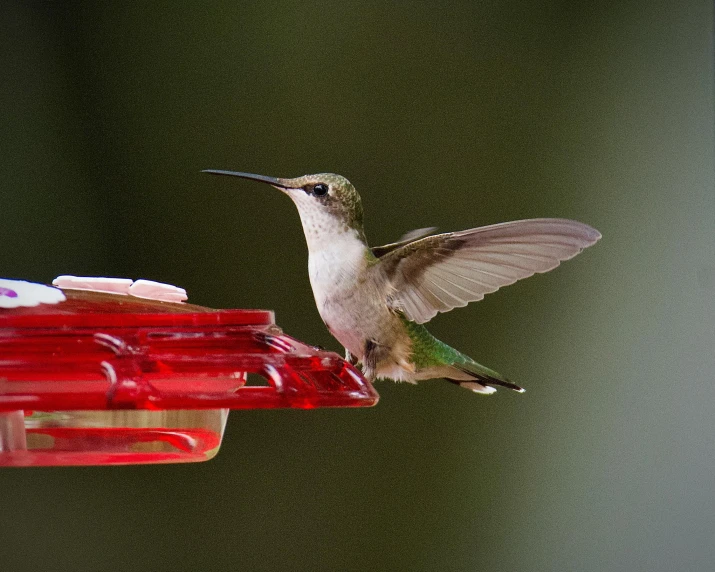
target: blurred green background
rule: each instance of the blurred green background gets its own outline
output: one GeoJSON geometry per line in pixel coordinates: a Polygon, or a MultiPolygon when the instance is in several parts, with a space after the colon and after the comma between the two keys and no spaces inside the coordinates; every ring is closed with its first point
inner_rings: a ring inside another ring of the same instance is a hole
{"type": "Polygon", "coordinates": [[[283,177],[330,170],[347,176],[362,193],[370,242],[387,243],[411,228],[435,225],[447,231],[527,217],[555,216],[579,219],[601,229],[603,241],[553,272],[518,283],[471,306],[434,319],[432,333],[528,388],[525,396],[503,391],[488,399],[437,381],[415,387],[379,382],[380,404],[369,410],[264,411],[232,413],[220,455],[210,463],[180,466],[3,470],[0,474],[0,570],[212,571],[217,570],[505,570],[654,571],[715,569],[715,207],[713,92],[713,7],[710,1],[595,2],[509,0],[497,2],[343,3],[7,2],[0,10],[0,157],[0,275],[48,282],[60,274],[144,277],[182,285],[195,303],[216,307],[274,308],[280,326],[302,340],[340,351],[319,320],[307,277],[307,253],[295,207],[277,191],[253,183],[198,174],[204,168],[234,169],[283,177]]]}

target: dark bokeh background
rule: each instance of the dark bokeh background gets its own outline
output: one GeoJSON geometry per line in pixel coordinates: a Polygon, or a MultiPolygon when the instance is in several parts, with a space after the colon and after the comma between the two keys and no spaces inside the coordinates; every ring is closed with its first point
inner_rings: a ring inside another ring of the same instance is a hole
{"type": "Polygon", "coordinates": [[[0,472],[0,570],[212,571],[217,570],[715,570],[715,200],[713,104],[713,9],[710,1],[598,2],[510,0],[497,2],[353,3],[305,2],[235,3],[5,2],[0,17],[0,275],[49,282],[58,274],[146,277],[184,286],[192,302],[217,307],[272,307],[285,330],[304,340],[338,350],[319,319],[307,279],[307,255],[297,214],[287,197],[256,184],[199,175],[200,168],[226,168],[286,177],[327,170],[347,175],[362,193],[372,243],[388,242],[411,228],[434,225],[452,230],[526,217],[555,216],[581,219],[603,231],[602,242],[549,275],[532,278],[433,321],[433,333],[527,387],[525,396],[502,391],[488,399],[436,381],[415,387],[380,382],[381,404],[370,410],[266,411],[232,413],[220,455],[210,463],[182,466],[6,470],[0,472]]]}

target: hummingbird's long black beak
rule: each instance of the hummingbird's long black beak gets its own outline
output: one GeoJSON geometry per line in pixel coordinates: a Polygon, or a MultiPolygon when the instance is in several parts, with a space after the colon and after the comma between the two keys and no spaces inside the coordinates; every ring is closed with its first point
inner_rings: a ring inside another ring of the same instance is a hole
{"type": "Polygon", "coordinates": [[[209,174],[235,176],[246,179],[254,180],[270,184],[270,185],[281,188],[288,188],[280,179],[271,177],[247,173],[221,170],[203,170],[200,172],[209,174]]]}

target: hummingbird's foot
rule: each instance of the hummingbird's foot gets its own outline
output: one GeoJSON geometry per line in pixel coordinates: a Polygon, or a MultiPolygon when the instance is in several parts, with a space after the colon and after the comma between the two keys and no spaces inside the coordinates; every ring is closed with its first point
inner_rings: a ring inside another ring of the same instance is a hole
{"type": "Polygon", "coordinates": [[[357,365],[358,361],[357,357],[351,354],[351,353],[346,347],[345,352],[345,360],[352,365],[355,366],[357,365]]]}
{"type": "Polygon", "coordinates": [[[377,378],[378,365],[383,363],[390,358],[391,349],[387,346],[376,341],[377,340],[368,339],[365,343],[365,349],[362,361],[363,365],[363,373],[366,378],[370,380],[377,378]]]}

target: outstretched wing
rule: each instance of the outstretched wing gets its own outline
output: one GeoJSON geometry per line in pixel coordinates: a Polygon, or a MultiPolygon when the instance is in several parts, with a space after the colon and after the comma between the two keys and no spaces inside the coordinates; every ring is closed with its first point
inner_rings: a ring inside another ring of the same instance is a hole
{"type": "Polygon", "coordinates": [[[585,224],[565,219],[533,219],[505,223],[457,232],[436,235],[411,242],[390,251],[380,258],[378,266],[394,289],[387,302],[391,307],[402,312],[409,320],[419,323],[427,322],[439,312],[445,312],[473,301],[481,300],[486,294],[534,274],[546,272],[556,267],[561,261],[571,258],[587,247],[595,243],[601,236],[598,231],[585,224]]]}
{"type": "Polygon", "coordinates": [[[409,243],[433,233],[437,230],[437,227],[428,227],[424,228],[416,229],[406,233],[396,242],[381,246],[373,247],[370,249],[375,257],[380,258],[386,254],[395,250],[409,243]]]}

